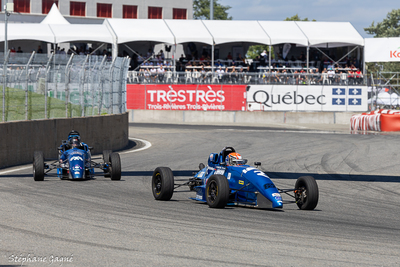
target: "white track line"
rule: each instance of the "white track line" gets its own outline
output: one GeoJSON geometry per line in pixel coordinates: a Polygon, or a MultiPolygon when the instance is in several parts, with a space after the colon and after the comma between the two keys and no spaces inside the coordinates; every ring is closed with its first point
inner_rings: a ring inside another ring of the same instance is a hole
{"type": "MultiPolygon", "coordinates": [[[[145,140],[134,138],[128,138],[133,141],[135,141],[136,140],[145,143],[145,146],[139,149],[134,150],[130,150],[125,152],[118,153],[121,154],[125,154],[142,151],[151,147],[152,145],[151,143],[145,140]]],[[[0,175],[3,175],[9,173],[16,172],[18,171],[27,169],[32,168],[32,165],[30,164],[23,167],[20,167],[16,169],[12,169],[4,171],[0,171],[0,175]]]]}

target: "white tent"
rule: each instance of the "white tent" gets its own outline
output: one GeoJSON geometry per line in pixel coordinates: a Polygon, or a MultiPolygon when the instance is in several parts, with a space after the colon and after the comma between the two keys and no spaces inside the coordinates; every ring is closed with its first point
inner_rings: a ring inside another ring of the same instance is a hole
{"type": "Polygon", "coordinates": [[[204,20],[203,22],[213,37],[215,45],[227,43],[242,42],[250,43],[263,44],[268,45],[271,41],[269,37],[257,21],[250,21],[228,20],[204,20]]]}
{"type": "MultiPolygon", "coordinates": [[[[160,19],[106,19],[103,24],[109,24],[115,34],[117,39],[116,43],[121,44],[129,42],[145,41],[149,41],[159,43],[163,43],[174,44],[175,42],[174,37],[170,30],[164,21],[160,19]]],[[[183,20],[182,24],[187,21],[183,20]]]]}
{"type": "Polygon", "coordinates": [[[165,22],[173,34],[175,38],[175,43],[180,44],[190,42],[195,42],[204,43],[209,45],[213,45],[213,39],[210,33],[201,20],[187,20],[183,24],[181,20],[165,20],[165,22]]]}
{"type": "MultiPolygon", "coordinates": [[[[55,37],[49,25],[45,24],[19,24],[9,23],[7,31],[7,41],[18,40],[36,40],[50,43],[54,43],[55,37]]],[[[0,26],[0,41],[3,42],[5,41],[5,27],[3,22],[0,26]]]]}
{"type": "Polygon", "coordinates": [[[113,36],[109,31],[106,25],[102,24],[71,24],[67,25],[59,24],[51,24],[50,27],[54,34],[55,43],[60,43],[77,41],[98,42],[109,43],[113,43],[113,36]]]}
{"type": "Polygon", "coordinates": [[[41,21],[41,24],[70,24],[63,16],[60,12],[56,4],[54,3],[51,8],[49,12],[45,18],[41,21]]]}
{"type": "Polygon", "coordinates": [[[360,46],[364,46],[364,40],[354,27],[348,22],[313,22],[297,21],[296,23],[307,38],[310,46],[314,46],[330,48],[351,45],[360,46]]]}
{"type": "Polygon", "coordinates": [[[271,39],[271,45],[281,44],[286,43],[292,43],[301,45],[306,46],[308,45],[308,40],[307,38],[298,26],[294,21],[257,21],[262,27],[271,39]]]}

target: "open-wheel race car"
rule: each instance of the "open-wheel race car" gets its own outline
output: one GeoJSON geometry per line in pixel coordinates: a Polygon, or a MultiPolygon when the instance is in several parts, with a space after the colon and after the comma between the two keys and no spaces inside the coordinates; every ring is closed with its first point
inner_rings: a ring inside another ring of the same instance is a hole
{"type": "Polygon", "coordinates": [[[152,192],[156,200],[170,200],[175,190],[183,186],[188,186],[190,190],[196,192],[196,196],[191,199],[207,203],[212,208],[223,208],[227,205],[239,205],[263,208],[269,208],[278,209],[283,207],[282,194],[292,197],[299,208],[303,210],[314,210],[318,203],[319,193],[318,186],[315,180],[312,176],[304,176],[300,177],[296,180],[294,188],[288,189],[279,189],[275,185],[265,173],[258,168],[262,163],[255,162],[256,167],[246,165],[247,160],[242,158],[232,147],[226,147],[219,153],[211,153],[209,157],[207,166],[200,162],[198,173],[183,183],[175,185],[173,171],[167,167],[157,167],[153,173],[152,180],[152,192]]]}
{"type": "Polygon", "coordinates": [[[33,157],[33,177],[35,181],[43,181],[45,175],[52,176],[56,176],[61,179],[82,180],[87,179],[91,179],[97,176],[109,177],[113,180],[121,180],[121,163],[119,154],[108,150],[103,150],[102,161],[98,162],[93,161],[90,152],[93,148],[80,141],[79,133],[75,131],[71,131],[68,136],[68,140],[63,140],[61,145],[58,149],[58,159],[50,163],[45,163],[44,155],[42,151],[35,151],[33,157]],[[94,170],[96,168],[100,169],[101,173],[96,174],[94,170]],[[50,172],[56,169],[57,173],[52,175],[50,172]]]}

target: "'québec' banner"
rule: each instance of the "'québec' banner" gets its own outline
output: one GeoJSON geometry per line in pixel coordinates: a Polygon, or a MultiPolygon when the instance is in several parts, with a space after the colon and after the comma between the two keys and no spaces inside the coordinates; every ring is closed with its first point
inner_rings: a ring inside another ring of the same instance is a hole
{"type": "Polygon", "coordinates": [[[276,111],[367,111],[367,88],[364,86],[300,86],[253,85],[249,86],[247,94],[248,110],[253,111],[257,110],[276,111]]]}
{"type": "Polygon", "coordinates": [[[244,111],[246,108],[246,85],[228,85],[184,84],[174,85],[176,84],[151,84],[147,85],[139,84],[127,84],[127,109],[165,110],[201,110],[218,111],[222,110],[229,111],[244,111]]]}

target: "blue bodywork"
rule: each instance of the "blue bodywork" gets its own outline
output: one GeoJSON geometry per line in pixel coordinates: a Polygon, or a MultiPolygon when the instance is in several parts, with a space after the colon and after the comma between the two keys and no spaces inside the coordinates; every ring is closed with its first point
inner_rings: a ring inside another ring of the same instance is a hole
{"type": "Polygon", "coordinates": [[[282,198],[278,190],[274,184],[266,174],[257,168],[247,165],[226,166],[225,159],[227,153],[225,149],[218,154],[214,153],[210,154],[208,161],[208,165],[203,168],[193,176],[196,180],[196,185],[192,188],[196,193],[196,198],[192,198],[198,201],[206,202],[206,185],[208,178],[214,174],[217,174],[225,176],[229,182],[230,194],[228,205],[231,204],[251,206],[263,208],[282,208],[282,198]]]}
{"type": "Polygon", "coordinates": [[[82,142],[78,148],[69,148],[67,144],[65,143],[62,144],[59,149],[60,153],[59,158],[62,162],[57,169],[57,174],[60,179],[86,179],[91,178],[94,174],[94,169],[91,163],[91,154],[88,145],[82,142]]]}

